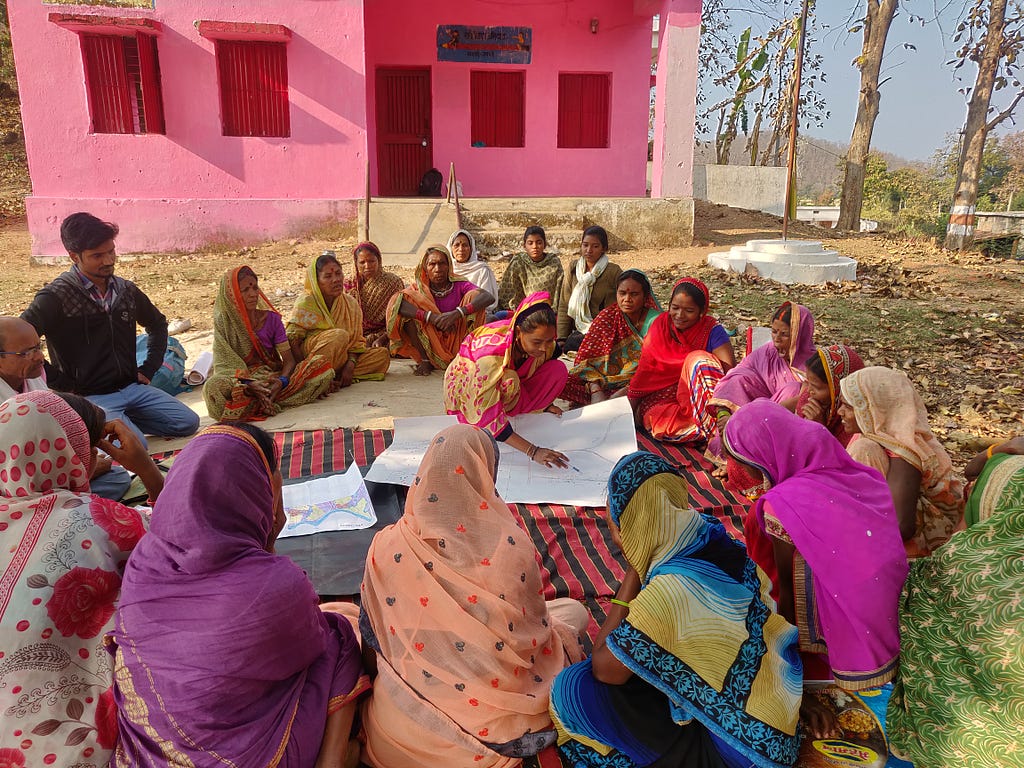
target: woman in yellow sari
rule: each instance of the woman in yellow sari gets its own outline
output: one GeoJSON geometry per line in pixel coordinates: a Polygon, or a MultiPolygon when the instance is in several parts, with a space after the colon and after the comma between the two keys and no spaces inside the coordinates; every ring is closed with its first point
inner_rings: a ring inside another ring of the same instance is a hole
{"type": "Polygon", "coordinates": [[[494,297],[455,272],[453,260],[447,248],[441,245],[433,245],[428,247],[416,270],[414,282],[391,300],[387,312],[387,325],[392,353],[413,359],[416,364],[413,372],[419,376],[429,375],[433,369],[444,370],[456,355],[463,340],[469,331],[483,323],[486,308],[493,303],[494,297]]]}
{"type": "Polygon", "coordinates": [[[228,271],[222,278],[214,309],[214,368],[202,391],[210,416],[219,421],[253,420],[277,414],[280,409],[310,403],[327,392],[334,378],[334,372],[328,360],[319,355],[310,355],[297,364],[287,339],[280,315],[260,289],[255,272],[248,266],[242,266],[228,271]]]}
{"type": "Polygon", "coordinates": [[[344,292],[344,272],[333,252],[327,251],[312,261],[307,269],[304,294],[296,304],[287,325],[287,336],[297,360],[316,355],[325,356],[335,372],[334,389],[346,387],[357,381],[382,380],[390,365],[390,354],[386,348],[367,348],[363,332],[363,319],[359,301],[344,292]]]}

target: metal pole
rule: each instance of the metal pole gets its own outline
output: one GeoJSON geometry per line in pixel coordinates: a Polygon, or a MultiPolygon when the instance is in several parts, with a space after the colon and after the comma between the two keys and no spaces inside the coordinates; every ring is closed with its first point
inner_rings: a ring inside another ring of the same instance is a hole
{"type": "Polygon", "coordinates": [[[371,241],[370,232],[370,213],[371,197],[370,166],[368,157],[365,163],[365,170],[364,174],[365,182],[364,198],[365,216],[364,224],[365,228],[363,239],[366,241],[371,241]]]}
{"type": "Polygon", "coordinates": [[[799,40],[794,66],[795,70],[795,77],[789,143],[787,155],[787,171],[785,205],[783,221],[782,239],[786,240],[788,236],[788,227],[790,212],[796,192],[794,183],[795,177],[796,152],[803,57],[805,43],[808,9],[810,0],[803,0],[801,14],[799,40]]]}

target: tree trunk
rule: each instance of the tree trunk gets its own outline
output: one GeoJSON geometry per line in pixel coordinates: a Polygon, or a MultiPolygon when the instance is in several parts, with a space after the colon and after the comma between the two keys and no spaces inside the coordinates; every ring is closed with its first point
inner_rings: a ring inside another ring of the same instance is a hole
{"type": "Polygon", "coordinates": [[[946,249],[961,250],[969,248],[973,242],[975,215],[979,178],[987,134],[994,125],[988,122],[987,115],[1001,57],[1007,0],[990,0],[989,19],[975,83],[969,102],[953,203],[944,245],[946,249]]]}
{"type": "Polygon", "coordinates": [[[859,63],[861,75],[857,112],[848,151],[840,202],[840,212],[836,229],[859,230],[863,199],[863,191],[867,158],[870,150],[871,138],[880,103],[879,80],[887,36],[898,5],[898,0],[868,0],[864,26],[864,41],[859,63]]]}

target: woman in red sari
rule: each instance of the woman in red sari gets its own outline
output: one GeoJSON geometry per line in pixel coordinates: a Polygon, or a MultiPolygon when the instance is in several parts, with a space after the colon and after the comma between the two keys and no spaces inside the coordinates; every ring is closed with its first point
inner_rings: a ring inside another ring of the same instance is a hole
{"type": "Polygon", "coordinates": [[[667,312],[656,319],[644,340],[639,366],[629,385],[628,396],[638,423],[656,439],[675,442],[699,441],[709,437],[716,423],[706,407],[716,384],[736,362],[727,331],[707,312],[710,301],[709,292],[704,282],[688,277],[678,281],[674,287],[667,312]]]}

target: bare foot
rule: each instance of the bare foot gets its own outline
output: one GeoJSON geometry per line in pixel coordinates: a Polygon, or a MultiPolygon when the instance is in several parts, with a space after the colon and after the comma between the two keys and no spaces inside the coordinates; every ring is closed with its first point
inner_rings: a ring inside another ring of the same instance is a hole
{"type": "Polygon", "coordinates": [[[432,364],[428,361],[424,360],[413,367],[414,375],[419,376],[427,376],[431,375],[433,368],[432,364]]]}

